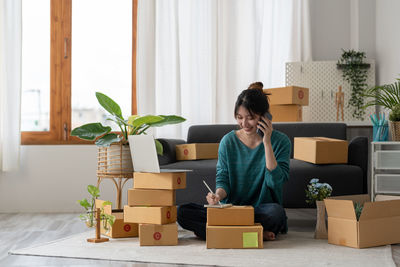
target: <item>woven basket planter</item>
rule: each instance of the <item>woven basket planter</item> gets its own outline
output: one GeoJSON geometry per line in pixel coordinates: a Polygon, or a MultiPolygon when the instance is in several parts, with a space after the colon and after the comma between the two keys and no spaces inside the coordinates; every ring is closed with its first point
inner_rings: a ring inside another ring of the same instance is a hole
{"type": "Polygon", "coordinates": [[[98,147],[98,156],[97,177],[133,177],[133,167],[130,149],[128,144],[117,143],[119,144],[113,144],[108,147],[98,147]]]}
{"type": "Polygon", "coordinates": [[[400,141],[400,121],[389,121],[389,124],[391,133],[392,141],[400,141]]]}

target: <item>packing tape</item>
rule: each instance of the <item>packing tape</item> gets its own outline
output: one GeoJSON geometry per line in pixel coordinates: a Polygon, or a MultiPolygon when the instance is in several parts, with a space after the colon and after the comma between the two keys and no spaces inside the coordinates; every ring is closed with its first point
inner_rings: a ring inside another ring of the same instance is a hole
{"type": "Polygon", "coordinates": [[[258,248],[258,232],[244,232],[243,235],[243,248],[258,248]]]}

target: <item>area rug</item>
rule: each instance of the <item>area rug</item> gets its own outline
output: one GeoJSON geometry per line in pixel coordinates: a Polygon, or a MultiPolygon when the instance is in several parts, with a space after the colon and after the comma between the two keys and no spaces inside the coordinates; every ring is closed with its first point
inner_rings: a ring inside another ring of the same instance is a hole
{"type": "Polygon", "coordinates": [[[87,237],[93,237],[93,231],[86,232],[50,242],[26,248],[10,251],[9,253],[15,255],[62,257],[84,259],[94,259],[136,262],[159,263],[187,264],[192,265],[235,266],[356,266],[386,266],[395,267],[393,260],[390,246],[386,246],[364,249],[356,249],[328,244],[326,240],[315,240],[311,232],[297,232],[291,231],[285,235],[280,235],[277,241],[269,242],[264,242],[264,249],[206,249],[205,242],[198,239],[191,233],[184,230],[179,230],[179,246],[140,247],[138,238],[112,239],[108,242],[95,244],[86,242],[87,237]]]}

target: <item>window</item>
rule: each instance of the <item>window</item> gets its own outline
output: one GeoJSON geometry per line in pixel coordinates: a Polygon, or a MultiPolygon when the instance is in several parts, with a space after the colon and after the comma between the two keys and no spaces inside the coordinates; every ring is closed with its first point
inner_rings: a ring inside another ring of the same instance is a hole
{"type": "Polygon", "coordinates": [[[123,112],[130,113],[125,115],[136,114],[136,32],[137,0],[121,0],[117,1],[109,0],[23,0],[22,98],[21,123],[22,134],[21,139],[21,144],[55,144],[88,143],[70,136],[70,131],[75,127],[89,122],[104,121],[105,115],[96,100],[94,92],[99,91],[108,95],[119,103],[123,112]]]}

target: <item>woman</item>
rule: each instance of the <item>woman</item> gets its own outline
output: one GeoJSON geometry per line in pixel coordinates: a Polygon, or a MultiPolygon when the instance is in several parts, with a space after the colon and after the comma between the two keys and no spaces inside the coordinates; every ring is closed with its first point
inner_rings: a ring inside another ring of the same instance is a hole
{"type": "MultiPolygon", "coordinates": [[[[232,131],[224,136],[220,143],[218,157],[215,194],[209,193],[206,197],[208,204],[229,203],[236,205],[253,205],[255,214],[255,221],[262,224],[264,231],[264,240],[274,240],[279,232],[287,232],[287,220],[285,212],[282,206],[282,188],[289,175],[289,161],[291,146],[289,138],[284,134],[273,129],[271,120],[262,115],[269,112],[269,106],[268,99],[262,90],[263,85],[260,81],[252,84],[238,96],[235,106],[234,114],[241,130],[232,131]],[[257,128],[261,131],[262,135],[257,133],[257,128]]],[[[207,215],[206,208],[196,204],[181,205],[178,210],[178,223],[185,229],[193,231],[199,237],[205,240],[207,215]]]]}

